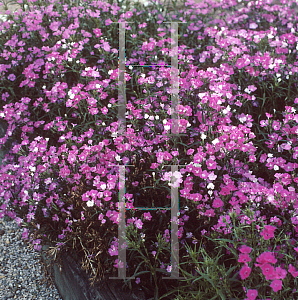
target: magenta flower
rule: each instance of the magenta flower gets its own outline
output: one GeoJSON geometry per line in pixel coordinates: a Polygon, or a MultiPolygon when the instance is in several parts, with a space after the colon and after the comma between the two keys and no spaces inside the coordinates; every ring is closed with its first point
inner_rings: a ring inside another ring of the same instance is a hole
{"type": "Polygon", "coordinates": [[[100,37],[102,34],[101,29],[96,28],[94,29],[93,30],[93,31],[96,37],[100,37]]]}
{"type": "Polygon", "coordinates": [[[290,274],[291,272],[291,274],[295,279],[298,275],[298,271],[296,271],[295,267],[290,264],[289,265],[289,269],[288,270],[290,274]]]}
{"type": "Polygon", "coordinates": [[[251,261],[251,259],[248,254],[240,254],[239,257],[238,262],[242,263],[246,263],[251,261]]]}
{"type": "Polygon", "coordinates": [[[276,279],[284,279],[286,277],[287,273],[287,272],[286,270],[279,267],[277,267],[275,271],[276,273],[276,279]]]}
{"type": "Polygon", "coordinates": [[[143,221],[142,223],[141,219],[137,219],[135,222],[135,224],[138,229],[142,229],[143,221]]]}
{"type": "Polygon", "coordinates": [[[224,206],[224,205],[223,201],[219,198],[216,198],[213,202],[212,207],[217,208],[224,206]]]}
{"type": "Polygon", "coordinates": [[[102,109],[101,107],[101,112],[105,115],[106,115],[108,111],[107,107],[103,107],[102,109]]]}
{"type": "MultiPolygon", "coordinates": [[[[257,258],[257,262],[262,265],[266,263],[270,263],[274,264],[278,261],[277,260],[273,254],[274,253],[269,252],[265,252],[263,253],[257,258]]],[[[259,266],[257,263],[256,266],[259,266]]]]}
{"type": "Polygon", "coordinates": [[[10,74],[7,78],[12,81],[13,81],[17,78],[16,77],[14,74],[10,74]]]}
{"type": "Polygon", "coordinates": [[[133,16],[133,12],[129,11],[125,13],[125,18],[127,18],[127,19],[133,16]]]}
{"type": "Polygon", "coordinates": [[[149,220],[150,221],[152,217],[150,213],[151,212],[145,212],[144,215],[145,220],[149,220]]]}
{"type": "Polygon", "coordinates": [[[270,286],[271,288],[272,286],[273,291],[276,292],[282,289],[282,281],[280,280],[273,280],[270,286]]]}
{"type": "Polygon", "coordinates": [[[263,239],[267,240],[271,238],[274,238],[274,232],[276,228],[275,226],[269,225],[265,225],[265,227],[264,229],[261,233],[261,235],[265,238],[263,239]]]}
{"type": "Polygon", "coordinates": [[[240,249],[238,250],[242,253],[246,253],[249,254],[251,252],[251,248],[245,245],[242,245],[240,249]]]}
{"type": "Polygon", "coordinates": [[[275,279],[276,275],[274,267],[272,266],[268,263],[265,264],[261,266],[261,267],[263,274],[266,278],[266,280],[270,280],[275,279]]]}
{"type": "Polygon", "coordinates": [[[257,290],[247,290],[247,296],[249,300],[255,300],[258,294],[257,290]]]}
{"type": "Polygon", "coordinates": [[[123,268],[124,266],[124,264],[121,260],[120,263],[118,259],[116,259],[115,262],[114,267],[116,268],[120,267],[118,268],[123,268]]]}
{"type": "Polygon", "coordinates": [[[241,269],[239,274],[240,274],[241,279],[244,280],[248,277],[249,277],[251,270],[251,268],[246,265],[244,265],[241,269]]]}

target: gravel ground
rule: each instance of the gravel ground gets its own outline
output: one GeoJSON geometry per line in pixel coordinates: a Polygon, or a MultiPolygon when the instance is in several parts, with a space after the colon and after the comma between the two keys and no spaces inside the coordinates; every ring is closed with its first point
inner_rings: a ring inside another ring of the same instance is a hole
{"type": "Polygon", "coordinates": [[[39,263],[38,252],[34,250],[30,250],[27,244],[22,239],[22,231],[15,221],[8,221],[4,219],[0,219],[0,300],[9,300],[13,299],[22,300],[62,300],[55,286],[47,287],[47,283],[43,283],[43,274],[41,266],[39,263]]]}

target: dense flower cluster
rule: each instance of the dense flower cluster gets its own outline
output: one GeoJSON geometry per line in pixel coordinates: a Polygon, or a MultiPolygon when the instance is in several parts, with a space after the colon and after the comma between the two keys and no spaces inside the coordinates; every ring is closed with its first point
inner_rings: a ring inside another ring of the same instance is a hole
{"type": "MultiPolygon", "coordinates": [[[[7,216],[14,218],[24,227],[23,238],[29,240],[39,252],[44,242],[50,242],[61,251],[73,246],[77,252],[83,252],[92,269],[97,261],[102,274],[126,267],[117,257],[121,246],[134,253],[127,261],[127,274],[136,275],[136,284],[147,284],[144,276],[153,276],[156,289],[153,297],[158,298],[158,287],[167,288],[160,277],[173,272],[177,266],[171,263],[171,222],[177,222],[180,251],[187,255],[179,258],[192,269],[188,274],[187,267],[179,269],[187,277],[194,278],[202,263],[209,267],[208,255],[221,260],[219,264],[227,268],[223,274],[217,268],[211,277],[216,287],[212,293],[209,280],[203,298],[212,298],[215,292],[227,293],[226,297],[252,300],[258,297],[297,296],[298,200],[298,115],[297,80],[298,20],[294,1],[281,1],[282,6],[272,4],[272,0],[242,1],[225,0],[196,3],[187,1],[183,10],[171,15],[161,14],[162,4],[150,4],[151,12],[124,7],[100,1],[83,1],[77,6],[52,0],[46,6],[38,1],[30,1],[37,5],[25,10],[26,1],[19,0],[24,9],[2,18],[0,24],[0,88],[1,92],[0,119],[7,124],[7,132],[0,140],[2,148],[12,142],[12,147],[0,171],[0,218],[7,216]],[[126,21],[126,45],[127,69],[124,78],[126,89],[125,132],[120,134],[117,102],[120,73],[117,58],[119,52],[117,23],[126,21]],[[117,230],[121,217],[118,195],[122,179],[125,183],[127,245],[119,245],[117,230]],[[179,104],[173,108],[173,78],[168,64],[177,54],[179,67],[179,104]],[[170,21],[179,23],[179,48],[172,46],[171,30],[165,22],[170,21]],[[171,219],[171,191],[179,189],[179,214],[171,219]],[[187,258],[199,242],[201,247],[195,261],[187,258]],[[224,9],[221,18],[211,18],[212,9],[224,9]],[[178,119],[178,136],[171,135],[175,115],[178,119]],[[214,250],[216,244],[223,253],[223,258],[217,257],[214,250]],[[124,179],[120,175],[120,165],[126,165],[124,179]],[[178,171],[169,171],[172,165],[179,165],[178,171]],[[151,203],[150,191],[155,195],[151,203]]],[[[198,281],[190,283],[192,289],[203,290],[198,281]]]]}

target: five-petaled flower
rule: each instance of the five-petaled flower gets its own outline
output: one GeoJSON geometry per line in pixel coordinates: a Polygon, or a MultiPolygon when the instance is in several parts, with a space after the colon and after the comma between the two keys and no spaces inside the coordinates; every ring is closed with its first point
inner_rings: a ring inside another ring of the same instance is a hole
{"type": "Polygon", "coordinates": [[[251,270],[250,266],[249,268],[248,265],[244,265],[241,269],[239,274],[240,274],[241,279],[244,280],[248,277],[249,277],[251,270]]]}
{"type": "Polygon", "coordinates": [[[262,230],[261,234],[264,238],[264,240],[267,240],[271,238],[274,238],[274,232],[276,228],[275,226],[269,225],[265,225],[265,227],[263,231],[262,230]]]}

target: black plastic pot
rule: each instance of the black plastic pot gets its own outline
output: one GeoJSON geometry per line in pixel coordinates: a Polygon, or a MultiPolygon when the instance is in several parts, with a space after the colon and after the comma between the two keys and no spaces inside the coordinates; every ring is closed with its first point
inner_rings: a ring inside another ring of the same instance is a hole
{"type": "MultiPolygon", "coordinates": [[[[48,273],[51,274],[53,281],[63,300],[135,300],[147,300],[142,290],[125,291],[122,289],[123,281],[119,279],[110,279],[98,285],[91,286],[88,279],[86,272],[81,269],[79,265],[70,255],[62,254],[61,270],[58,265],[54,263],[52,267],[48,267],[48,273]]],[[[43,246],[41,254],[42,259],[47,265],[50,257],[46,256],[46,251],[50,246],[43,246]]]]}

